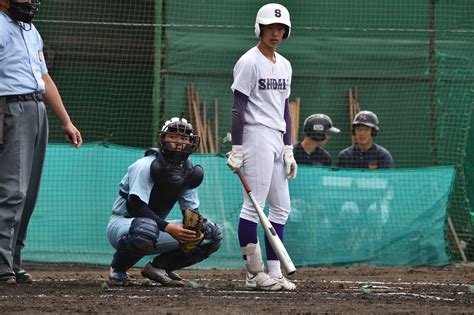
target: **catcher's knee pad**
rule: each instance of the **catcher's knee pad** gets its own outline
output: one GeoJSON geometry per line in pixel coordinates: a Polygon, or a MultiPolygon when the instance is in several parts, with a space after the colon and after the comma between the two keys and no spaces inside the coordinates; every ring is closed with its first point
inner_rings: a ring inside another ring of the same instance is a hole
{"type": "Polygon", "coordinates": [[[264,262],[263,262],[261,249],[258,240],[256,244],[250,243],[243,247],[240,248],[244,257],[247,271],[252,274],[257,274],[264,271],[264,262]]]}
{"type": "Polygon", "coordinates": [[[216,251],[220,247],[222,240],[222,231],[219,225],[205,218],[204,223],[204,232],[205,234],[203,239],[197,247],[202,249],[208,254],[205,258],[209,256],[212,253],[216,251]]]}
{"type": "Polygon", "coordinates": [[[153,249],[155,245],[157,239],[159,235],[159,230],[157,224],[154,220],[147,218],[135,218],[132,222],[128,233],[121,238],[118,243],[118,249],[127,249],[133,253],[141,254],[145,254],[153,249]]]}

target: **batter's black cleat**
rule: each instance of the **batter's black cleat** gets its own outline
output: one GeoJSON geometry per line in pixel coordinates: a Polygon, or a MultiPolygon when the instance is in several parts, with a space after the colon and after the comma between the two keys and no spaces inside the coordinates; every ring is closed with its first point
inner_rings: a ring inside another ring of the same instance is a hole
{"type": "Polygon", "coordinates": [[[17,284],[18,283],[21,284],[31,283],[33,279],[32,280],[32,276],[23,269],[17,269],[19,270],[14,270],[17,284]]]}

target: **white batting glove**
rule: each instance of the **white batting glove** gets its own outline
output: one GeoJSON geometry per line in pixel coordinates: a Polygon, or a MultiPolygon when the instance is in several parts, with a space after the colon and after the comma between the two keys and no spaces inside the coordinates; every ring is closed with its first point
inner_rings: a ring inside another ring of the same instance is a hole
{"type": "Polygon", "coordinates": [[[243,146],[241,145],[232,145],[232,151],[231,151],[227,154],[228,156],[227,164],[230,169],[234,171],[238,170],[242,167],[243,163],[243,146]]]}
{"type": "Polygon", "coordinates": [[[285,145],[284,150],[283,157],[286,168],[286,174],[287,178],[293,179],[296,178],[297,170],[297,164],[294,158],[293,150],[293,146],[289,145],[285,145]]]}

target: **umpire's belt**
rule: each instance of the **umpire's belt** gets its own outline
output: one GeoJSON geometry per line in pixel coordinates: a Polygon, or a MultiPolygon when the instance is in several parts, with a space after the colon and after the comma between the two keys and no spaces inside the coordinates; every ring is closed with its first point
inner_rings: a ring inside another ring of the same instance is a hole
{"type": "Polygon", "coordinates": [[[43,99],[42,94],[38,93],[27,93],[29,94],[16,95],[12,95],[6,96],[6,103],[16,102],[23,101],[35,101],[39,102],[44,100],[43,99]]]}

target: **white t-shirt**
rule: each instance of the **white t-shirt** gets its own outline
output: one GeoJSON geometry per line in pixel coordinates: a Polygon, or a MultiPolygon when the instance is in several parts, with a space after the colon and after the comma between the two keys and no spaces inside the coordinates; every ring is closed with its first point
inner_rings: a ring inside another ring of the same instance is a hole
{"type": "Polygon", "coordinates": [[[275,53],[277,62],[273,63],[263,55],[257,47],[253,47],[246,52],[237,62],[234,68],[234,81],[231,87],[232,91],[238,90],[249,97],[249,102],[245,114],[245,124],[255,125],[260,124],[284,132],[286,131],[286,123],[284,119],[285,100],[290,96],[290,90],[292,74],[292,68],[290,62],[280,54],[275,53]]]}

